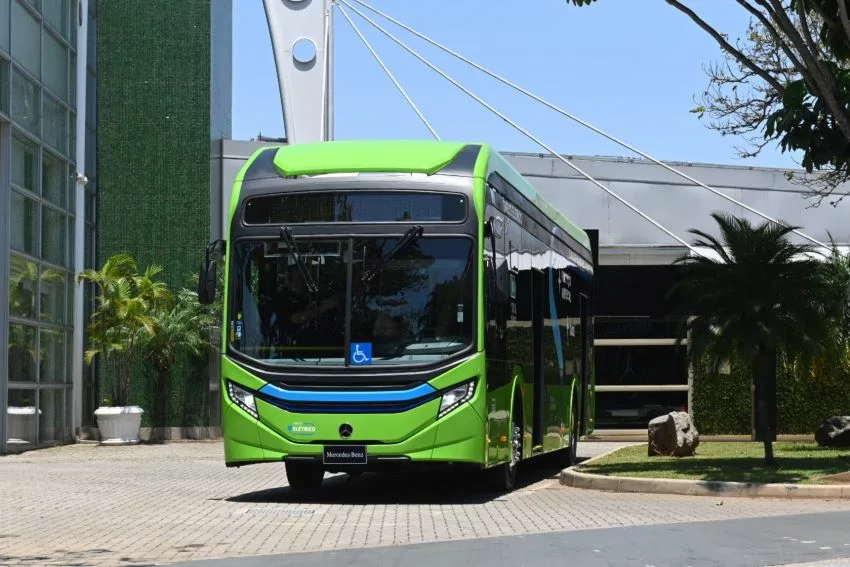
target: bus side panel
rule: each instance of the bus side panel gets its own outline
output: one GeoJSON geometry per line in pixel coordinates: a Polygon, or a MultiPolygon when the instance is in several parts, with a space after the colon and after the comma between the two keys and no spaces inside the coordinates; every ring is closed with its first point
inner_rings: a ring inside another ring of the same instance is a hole
{"type": "Polygon", "coordinates": [[[564,318],[564,311],[561,296],[561,271],[553,267],[557,253],[551,250],[545,255],[549,260],[549,265],[545,270],[541,283],[543,288],[540,294],[544,298],[545,327],[542,334],[543,350],[544,383],[546,390],[544,398],[545,431],[543,441],[543,448],[545,452],[561,449],[564,445],[564,425],[569,415],[566,403],[569,397],[569,392],[567,380],[570,360],[567,356],[569,334],[567,327],[570,321],[564,318]]]}
{"type": "Polygon", "coordinates": [[[510,415],[513,386],[512,382],[505,380],[507,364],[504,360],[488,360],[487,388],[486,397],[486,430],[487,452],[487,466],[507,461],[509,457],[507,436],[509,431],[510,415]],[[498,369],[498,373],[490,372],[493,368],[498,369]]]}
{"type": "Polygon", "coordinates": [[[247,463],[261,461],[266,459],[256,422],[250,419],[246,419],[241,410],[225,397],[222,401],[222,424],[224,443],[225,463],[230,464],[247,463]]]}
{"type": "Polygon", "coordinates": [[[586,394],[582,390],[583,379],[586,363],[587,306],[585,292],[584,275],[572,268],[557,271],[557,287],[551,292],[556,307],[560,325],[560,341],[564,358],[565,374],[565,382],[563,394],[564,407],[562,433],[562,447],[569,446],[574,410],[578,413],[577,419],[581,419],[582,401],[586,394]],[[576,404],[572,405],[574,396],[576,404]]]}
{"type": "Polygon", "coordinates": [[[548,452],[560,449],[563,445],[563,422],[562,418],[567,389],[563,383],[563,375],[559,372],[557,367],[545,367],[544,372],[544,394],[545,398],[544,415],[545,427],[543,441],[543,451],[548,452]]]}

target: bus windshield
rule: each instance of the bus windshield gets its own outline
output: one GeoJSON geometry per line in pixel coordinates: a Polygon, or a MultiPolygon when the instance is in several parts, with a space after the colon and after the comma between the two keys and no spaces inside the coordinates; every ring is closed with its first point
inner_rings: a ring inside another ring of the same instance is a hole
{"type": "Polygon", "coordinates": [[[377,236],[365,238],[298,238],[293,250],[291,240],[239,240],[235,247],[229,335],[231,348],[267,365],[304,366],[418,365],[437,362],[467,349],[472,344],[474,313],[473,241],[465,237],[427,237],[420,229],[401,236],[377,236]]]}

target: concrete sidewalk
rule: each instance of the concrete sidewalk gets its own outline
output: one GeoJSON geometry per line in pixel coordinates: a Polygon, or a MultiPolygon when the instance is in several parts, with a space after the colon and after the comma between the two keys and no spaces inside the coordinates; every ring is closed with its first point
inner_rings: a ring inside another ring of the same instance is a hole
{"type": "MultiPolygon", "coordinates": [[[[73,445],[0,458],[0,500],[3,509],[0,525],[0,565],[125,565],[130,566],[202,559],[411,544],[628,526],[645,526],[850,510],[850,502],[698,498],[666,495],[625,494],[571,489],[559,485],[557,468],[531,462],[520,468],[520,487],[509,495],[484,491],[473,479],[448,475],[367,475],[353,480],[344,475],[329,477],[318,500],[301,501],[287,488],[283,464],[273,463],[234,469],[225,469],[221,442],[184,442],[126,447],[73,445]]],[[[606,452],[613,445],[581,444],[579,453],[585,456],[606,452]]]]}

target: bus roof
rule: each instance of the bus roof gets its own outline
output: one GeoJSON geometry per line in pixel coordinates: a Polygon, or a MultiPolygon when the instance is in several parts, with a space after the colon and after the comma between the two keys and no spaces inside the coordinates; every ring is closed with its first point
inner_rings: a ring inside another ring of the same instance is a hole
{"type": "Polygon", "coordinates": [[[406,141],[338,141],[300,144],[280,147],[274,159],[274,164],[284,175],[291,176],[354,172],[393,173],[415,173],[432,174],[436,173],[453,161],[466,144],[446,142],[405,140],[406,141]]]}
{"type": "Polygon", "coordinates": [[[515,169],[503,156],[494,150],[491,150],[489,172],[496,172],[513,186],[536,206],[560,228],[570,235],[589,251],[591,247],[589,238],[586,232],[568,218],[550,203],[534,188],[532,184],[515,169]]]}
{"type": "Polygon", "coordinates": [[[586,233],[551,204],[502,156],[488,144],[421,140],[339,141],[310,143],[263,148],[254,154],[241,173],[245,174],[252,162],[263,151],[274,150],[273,164],[278,174],[290,177],[340,173],[419,173],[429,175],[438,173],[458,159],[462,151],[469,146],[480,146],[475,163],[469,163],[468,176],[485,176],[495,172],[507,181],[552,220],[555,225],[570,235],[586,248],[590,250],[590,242],[586,233]]]}

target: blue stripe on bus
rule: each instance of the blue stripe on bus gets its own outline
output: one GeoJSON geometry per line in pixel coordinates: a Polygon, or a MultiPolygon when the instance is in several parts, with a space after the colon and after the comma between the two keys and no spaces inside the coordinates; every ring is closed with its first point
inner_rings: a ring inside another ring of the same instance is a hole
{"type": "Polygon", "coordinates": [[[550,318],[552,321],[552,330],[558,362],[559,374],[563,374],[564,368],[564,364],[560,326],[557,310],[555,296],[555,285],[553,277],[555,269],[549,268],[549,302],[550,318]]]}
{"type": "Polygon", "coordinates": [[[267,384],[258,391],[262,395],[286,402],[309,403],[361,403],[404,402],[414,400],[437,393],[436,389],[428,384],[422,384],[414,388],[405,390],[346,391],[300,390],[291,390],[279,387],[272,384],[267,384]]]}
{"type": "Polygon", "coordinates": [[[267,400],[274,406],[293,413],[310,414],[322,413],[323,414],[375,414],[402,413],[418,407],[436,398],[424,398],[413,402],[404,402],[396,405],[388,406],[382,406],[351,404],[342,405],[338,404],[324,405],[320,404],[306,405],[299,404],[295,405],[282,401],[273,399],[267,400]]]}

